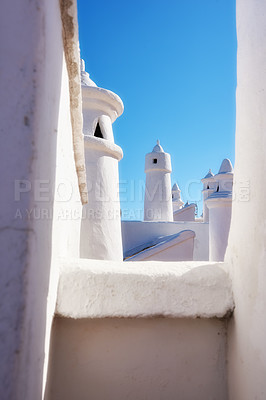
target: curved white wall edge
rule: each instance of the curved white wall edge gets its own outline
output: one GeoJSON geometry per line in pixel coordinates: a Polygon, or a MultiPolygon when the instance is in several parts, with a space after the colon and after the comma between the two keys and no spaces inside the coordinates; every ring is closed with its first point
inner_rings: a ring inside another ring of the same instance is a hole
{"type": "Polygon", "coordinates": [[[120,146],[117,145],[107,140],[103,140],[97,137],[84,135],[84,145],[89,148],[99,151],[103,153],[102,155],[107,155],[112,157],[118,160],[119,162],[123,157],[123,151],[120,146]]]}
{"type": "Polygon", "coordinates": [[[185,230],[173,235],[168,235],[162,240],[149,246],[148,242],[147,244],[149,247],[143,248],[131,256],[126,260],[127,262],[136,261],[149,261],[156,260],[155,256],[160,253],[164,253],[165,257],[157,259],[157,261],[165,261],[170,262],[183,260],[193,260],[193,250],[194,244],[195,232],[189,230],[185,230]],[[177,247],[177,245],[179,249],[178,254],[175,251],[174,254],[169,254],[169,250],[177,247]],[[183,250],[181,250],[181,247],[187,240],[191,244],[186,247],[183,246],[183,250]],[[155,258],[149,258],[153,256],[155,258]]]}
{"type": "Polygon", "coordinates": [[[59,281],[56,314],[62,316],[72,318],[138,317],[152,317],[161,316],[177,318],[194,318],[199,317],[203,318],[224,317],[233,311],[234,305],[230,279],[224,263],[198,262],[134,262],[128,263],[82,259],[73,259],[71,260],[59,260],[61,272],[59,281]]]}
{"type": "Polygon", "coordinates": [[[116,94],[109,90],[103,88],[87,86],[82,86],[82,93],[83,107],[87,108],[88,107],[94,109],[100,109],[104,108],[108,113],[113,123],[117,118],[117,117],[121,116],[124,110],[124,106],[122,101],[120,97],[116,94]]]}

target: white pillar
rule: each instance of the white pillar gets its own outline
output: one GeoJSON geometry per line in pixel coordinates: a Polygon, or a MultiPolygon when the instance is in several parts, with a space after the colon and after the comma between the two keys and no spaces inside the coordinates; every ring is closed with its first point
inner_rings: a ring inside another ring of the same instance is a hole
{"type": "MultiPolygon", "coordinates": [[[[212,178],[215,183],[216,190],[206,199],[205,203],[209,210],[209,257],[210,261],[223,261],[227,246],[231,219],[232,197],[233,173],[233,169],[230,160],[224,159],[221,165],[219,172],[212,178]]],[[[211,190],[213,190],[214,184],[213,186],[211,190]]]]}
{"type": "Polygon", "coordinates": [[[216,183],[212,176],[214,176],[211,170],[212,169],[210,169],[206,176],[202,179],[201,180],[202,184],[203,182],[203,188],[202,192],[203,196],[203,221],[205,222],[209,222],[209,209],[208,209],[206,201],[209,196],[216,190],[216,183]]]}
{"type": "Polygon", "coordinates": [[[171,158],[169,154],[164,152],[158,141],[157,144],[151,153],[146,154],[145,161],[146,185],[145,190],[144,213],[144,221],[173,221],[173,212],[171,186],[171,174],[172,170],[171,165],[171,158]]]}
{"type": "Polygon", "coordinates": [[[173,212],[177,211],[177,210],[181,209],[184,204],[184,203],[181,198],[181,192],[179,186],[175,183],[172,188],[172,200],[173,212]]]}
{"type": "Polygon", "coordinates": [[[123,156],[122,149],[114,143],[112,127],[112,123],[123,111],[123,104],[120,98],[112,92],[98,87],[90,79],[82,64],[82,82],[84,133],[86,172],[86,176],[88,191],[88,203],[83,208],[83,216],[81,224],[80,253],[82,258],[113,260],[122,261],[123,257],[122,246],[121,223],[119,193],[119,185],[118,162],[123,156]]]}
{"type": "Polygon", "coordinates": [[[207,202],[209,209],[209,261],[223,261],[228,242],[228,236],[230,227],[231,217],[231,212],[232,198],[211,198],[207,202]]]}

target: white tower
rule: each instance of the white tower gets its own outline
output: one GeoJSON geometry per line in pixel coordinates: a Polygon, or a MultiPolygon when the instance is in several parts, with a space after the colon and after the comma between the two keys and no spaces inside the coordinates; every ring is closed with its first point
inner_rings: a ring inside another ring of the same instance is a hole
{"type": "Polygon", "coordinates": [[[88,204],[83,207],[83,215],[81,225],[81,241],[80,254],[82,258],[116,260],[123,260],[122,245],[119,190],[118,162],[123,156],[122,149],[114,143],[112,124],[123,111],[123,104],[120,98],[112,92],[101,88],[98,88],[85,71],[84,61],[82,59],[81,64],[81,78],[83,110],[83,127],[85,150],[85,156],[88,193],[88,204]]]}
{"type": "Polygon", "coordinates": [[[216,183],[214,179],[214,175],[211,170],[210,168],[209,171],[205,177],[201,179],[201,181],[203,184],[203,191],[202,189],[203,197],[203,221],[205,222],[209,222],[209,210],[206,203],[206,199],[216,190],[216,183]]]}
{"type": "Polygon", "coordinates": [[[232,198],[233,174],[233,170],[232,165],[229,159],[224,159],[219,170],[218,174],[213,177],[216,182],[216,190],[207,198],[206,203],[209,210],[209,231],[210,243],[209,247],[210,255],[210,261],[223,261],[228,241],[228,237],[231,220],[232,198]]]}
{"type": "Polygon", "coordinates": [[[175,212],[177,210],[181,209],[184,204],[184,203],[181,198],[181,191],[177,183],[174,183],[173,187],[172,188],[172,198],[173,212],[175,212]]]}
{"type": "Polygon", "coordinates": [[[173,221],[173,208],[172,204],[171,181],[170,175],[172,171],[171,164],[171,158],[169,154],[165,153],[158,140],[151,153],[146,154],[145,161],[146,185],[145,190],[144,213],[144,221],[173,221]]]}

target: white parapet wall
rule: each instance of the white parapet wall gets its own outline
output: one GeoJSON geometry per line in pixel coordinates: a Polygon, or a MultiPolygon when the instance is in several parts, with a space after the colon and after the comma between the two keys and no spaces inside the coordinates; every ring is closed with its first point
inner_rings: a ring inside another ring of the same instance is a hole
{"type": "Polygon", "coordinates": [[[54,324],[48,383],[46,393],[46,400],[65,399],[86,399],[89,393],[91,400],[140,399],[203,399],[214,398],[218,400],[227,400],[226,345],[226,317],[232,313],[234,306],[231,288],[231,281],[225,265],[220,263],[181,262],[177,263],[148,262],[128,263],[79,259],[62,260],[57,303],[57,317],[54,324]]]}
{"type": "Polygon", "coordinates": [[[193,255],[195,232],[186,230],[176,234],[163,237],[145,245],[134,250],[132,250],[132,256],[126,259],[126,261],[173,261],[193,261],[193,255]]]}
{"type": "Polygon", "coordinates": [[[190,230],[195,232],[193,259],[195,261],[209,261],[209,224],[201,222],[185,222],[181,221],[175,222],[164,222],[156,221],[158,222],[140,221],[122,221],[122,235],[124,256],[126,256],[129,250],[136,248],[141,245],[148,243],[160,237],[176,234],[185,230],[190,230]]]}
{"type": "Polygon", "coordinates": [[[185,206],[178,210],[174,211],[173,216],[173,220],[176,221],[185,221],[183,222],[191,221],[195,221],[195,204],[188,204],[190,205],[185,205],[185,206]]]}
{"type": "Polygon", "coordinates": [[[57,315],[72,318],[136,317],[144,317],[161,316],[194,318],[198,317],[205,318],[224,317],[233,310],[233,301],[230,278],[222,263],[182,262],[147,262],[127,263],[97,260],[73,259],[75,260],[61,260],[61,271],[58,290],[57,307],[57,315]]]}

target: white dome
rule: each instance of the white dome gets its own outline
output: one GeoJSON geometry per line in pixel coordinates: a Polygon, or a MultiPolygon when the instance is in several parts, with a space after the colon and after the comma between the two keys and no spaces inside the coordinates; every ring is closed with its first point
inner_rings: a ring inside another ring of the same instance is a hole
{"type": "Polygon", "coordinates": [[[214,175],[211,170],[210,168],[209,171],[203,179],[205,179],[212,178],[214,175]]]}
{"type": "Polygon", "coordinates": [[[232,173],[233,172],[233,168],[230,160],[228,159],[224,159],[220,167],[218,174],[232,173]]]}
{"type": "Polygon", "coordinates": [[[178,183],[174,183],[173,187],[172,188],[172,192],[176,191],[180,192],[180,189],[178,185],[176,184],[178,183]]]}
{"type": "Polygon", "coordinates": [[[154,152],[159,153],[164,152],[164,151],[161,145],[160,146],[160,142],[161,141],[157,140],[157,143],[154,147],[152,152],[154,152]]]}

